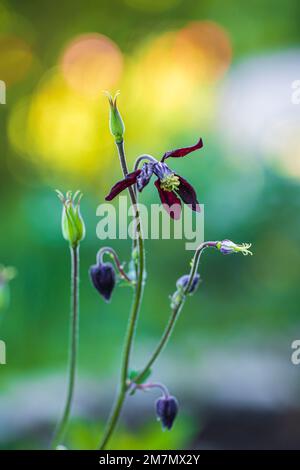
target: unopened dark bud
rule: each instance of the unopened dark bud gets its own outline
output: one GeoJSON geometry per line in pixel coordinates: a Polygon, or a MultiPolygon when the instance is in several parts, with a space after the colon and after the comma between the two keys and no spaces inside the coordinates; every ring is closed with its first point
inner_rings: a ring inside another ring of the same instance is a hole
{"type": "Polygon", "coordinates": [[[115,272],[112,263],[103,263],[101,262],[97,264],[90,267],[89,273],[91,280],[94,286],[97,290],[104,298],[107,302],[111,299],[112,292],[115,286],[116,280],[115,272]]]}
{"type": "Polygon", "coordinates": [[[160,398],[156,402],[156,413],[157,417],[161,422],[163,429],[167,428],[169,431],[172,427],[175,419],[177,415],[179,406],[177,401],[175,397],[171,396],[165,396],[160,398]]]}

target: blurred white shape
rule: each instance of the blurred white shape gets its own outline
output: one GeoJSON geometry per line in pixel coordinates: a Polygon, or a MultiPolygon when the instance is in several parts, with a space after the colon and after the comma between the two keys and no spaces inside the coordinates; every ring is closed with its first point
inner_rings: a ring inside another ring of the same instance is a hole
{"type": "Polygon", "coordinates": [[[300,50],[291,50],[283,52],[258,56],[244,61],[233,68],[220,92],[218,125],[221,138],[230,154],[230,161],[238,166],[245,165],[245,160],[259,158],[262,163],[265,159],[280,171],[294,177],[300,178],[300,164],[298,156],[300,151],[300,104],[295,104],[293,97],[297,90],[294,83],[300,79],[300,50]]]}
{"type": "Polygon", "coordinates": [[[295,80],[292,84],[292,89],[294,90],[292,94],[291,100],[293,104],[300,104],[300,80],[295,80]]]}

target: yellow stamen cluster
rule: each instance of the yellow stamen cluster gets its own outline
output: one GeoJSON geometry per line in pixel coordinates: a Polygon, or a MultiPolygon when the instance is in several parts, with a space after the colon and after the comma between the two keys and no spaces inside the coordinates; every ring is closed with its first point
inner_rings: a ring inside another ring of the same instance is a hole
{"type": "Polygon", "coordinates": [[[172,191],[177,190],[180,184],[179,177],[174,174],[170,174],[172,175],[169,175],[160,180],[160,186],[163,190],[171,192],[172,191]]]}

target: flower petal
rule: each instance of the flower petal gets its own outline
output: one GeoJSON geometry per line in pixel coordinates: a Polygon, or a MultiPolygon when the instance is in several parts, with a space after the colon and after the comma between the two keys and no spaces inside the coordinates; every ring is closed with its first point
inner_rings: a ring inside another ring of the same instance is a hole
{"type": "Polygon", "coordinates": [[[179,195],[184,203],[191,206],[191,209],[195,211],[200,212],[200,207],[195,190],[194,189],[185,179],[178,175],[175,175],[179,177],[180,184],[177,190],[178,195],[179,195]]]}
{"type": "Polygon", "coordinates": [[[140,169],[128,174],[124,179],[118,182],[112,187],[110,192],[105,198],[105,200],[110,201],[116,197],[120,192],[136,183],[137,178],[139,175],[141,171],[140,169]]]}
{"type": "Polygon", "coordinates": [[[163,156],[161,161],[164,162],[167,158],[172,157],[176,158],[181,157],[183,157],[192,152],[203,147],[203,142],[201,137],[198,142],[193,146],[181,148],[166,152],[163,156]]]}
{"type": "Polygon", "coordinates": [[[137,188],[140,193],[149,182],[153,174],[154,164],[150,162],[151,163],[144,163],[141,169],[141,173],[138,175],[137,180],[137,188]]]}
{"type": "Polygon", "coordinates": [[[180,218],[181,212],[181,202],[174,192],[170,191],[166,191],[161,188],[160,185],[160,181],[158,178],[154,183],[159,193],[160,198],[163,205],[163,206],[168,213],[172,219],[178,220],[180,218]]]}

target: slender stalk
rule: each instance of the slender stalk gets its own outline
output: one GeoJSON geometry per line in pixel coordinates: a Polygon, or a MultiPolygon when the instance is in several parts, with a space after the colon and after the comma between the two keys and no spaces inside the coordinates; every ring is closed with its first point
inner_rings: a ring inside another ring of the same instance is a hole
{"type": "Polygon", "coordinates": [[[144,245],[143,240],[140,234],[138,240],[139,252],[139,269],[134,301],[128,325],[127,336],[125,340],[125,345],[124,358],[122,370],[122,380],[126,389],[126,385],[128,374],[128,370],[131,350],[134,337],[135,329],[137,320],[142,298],[143,290],[144,256],[144,245]]]}
{"type": "Polygon", "coordinates": [[[118,421],[124,402],[126,395],[126,389],[124,389],[123,384],[120,384],[120,387],[116,397],[116,399],[111,411],[109,418],[107,422],[104,434],[102,438],[99,446],[99,450],[104,450],[114,431],[118,421]]]}
{"type": "Polygon", "coordinates": [[[170,394],[167,388],[164,384],[160,383],[154,383],[150,382],[148,383],[142,384],[138,384],[134,386],[134,390],[138,390],[147,391],[152,388],[157,388],[161,390],[165,398],[168,398],[170,394]]]}
{"type": "Polygon", "coordinates": [[[121,277],[129,283],[132,284],[132,281],[128,276],[124,270],[122,265],[115,251],[115,250],[110,247],[103,247],[98,251],[97,256],[97,260],[98,264],[103,262],[103,258],[105,254],[109,254],[113,259],[121,277]]]}
{"type": "Polygon", "coordinates": [[[157,160],[152,156],[148,154],[143,154],[136,158],[134,170],[137,170],[139,166],[142,161],[146,161],[154,163],[157,163],[157,160]]]}
{"type": "MultiPolygon", "coordinates": [[[[125,154],[124,145],[124,141],[116,143],[116,145],[118,150],[119,158],[123,174],[125,178],[129,172],[128,169],[125,154]]],[[[131,185],[128,189],[132,205],[136,206],[136,198],[135,193],[131,185]]]]}
{"type": "Polygon", "coordinates": [[[134,380],[136,384],[143,376],[152,366],[163,349],[167,343],[172,333],[177,319],[185,302],[186,296],[188,293],[192,284],[195,274],[197,273],[200,257],[202,253],[206,248],[211,247],[216,247],[217,242],[204,242],[199,246],[195,252],[192,262],[191,268],[189,276],[189,280],[185,288],[180,300],[173,309],[167,325],[165,330],[157,346],[145,366],[137,376],[134,380]]]}
{"type": "Polygon", "coordinates": [[[57,426],[54,435],[51,446],[54,449],[62,442],[65,434],[70,415],[73,398],[76,372],[77,352],[78,347],[79,325],[79,244],[75,247],[70,247],[71,257],[71,325],[70,332],[69,355],[69,373],[67,394],[66,401],[62,417],[57,426]]]}
{"type": "MultiPolygon", "coordinates": [[[[137,320],[141,303],[143,291],[143,277],[145,260],[143,236],[142,237],[141,223],[137,205],[137,200],[135,192],[133,188],[129,187],[130,198],[135,211],[136,233],[139,257],[138,257],[137,282],[135,288],[135,294],[129,319],[127,331],[125,339],[124,348],[122,359],[120,382],[116,400],[111,411],[99,448],[100,450],[104,450],[115,428],[119,418],[123,405],[126,396],[128,372],[130,358],[137,320]]],[[[120,161],[124,177],[128,174],[128,170],[125,155],[123,142],[117,144],[120,161]]]]}

